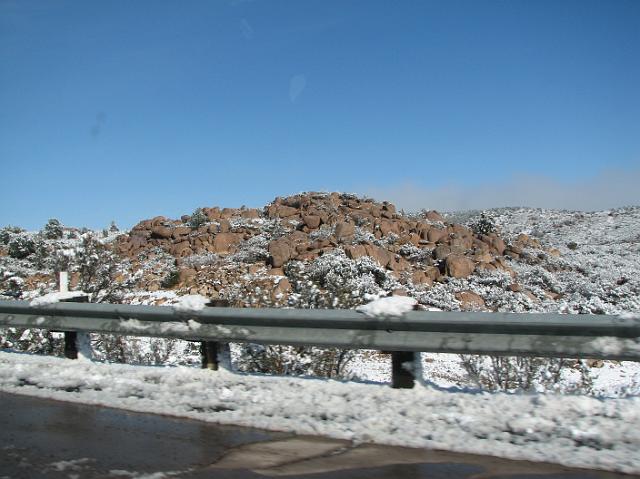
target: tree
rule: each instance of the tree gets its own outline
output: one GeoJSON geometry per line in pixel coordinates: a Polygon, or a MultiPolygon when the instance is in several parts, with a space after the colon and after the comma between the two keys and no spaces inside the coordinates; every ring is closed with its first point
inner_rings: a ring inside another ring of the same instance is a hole
{"type": "Polygon", "coordinates": [[[208,217],[201,208],[197,208],[193,213],[190,218],[188,222],[189,226],[193,228],[197,228],[207,223],[208,221],[208,217]]]}
{"type": "Polygon", "coordinates": [[[47,239],[61,239],[63,235],[63,227],[59,220],[52,218],[47,223],[42,230],[42,235],[47,239]]]}

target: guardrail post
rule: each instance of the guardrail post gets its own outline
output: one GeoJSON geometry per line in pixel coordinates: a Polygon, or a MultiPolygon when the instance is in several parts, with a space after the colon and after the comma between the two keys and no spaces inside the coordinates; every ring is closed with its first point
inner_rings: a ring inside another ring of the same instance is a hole
{"type": "MultiPolygon", "coordinates": [[[[225,367],[230,368],[230,351],[228,343],[222,343],[215,341],[202,341],[200,348],[202,364],[202,369],[218,370],[221,364],[225,367]]],[[[206,305],[210,307],[228,307],[229,305],[228,300],[213,300],[206,305]]]]}
{"type": "Polygon", "coordinates": [[[392,363],[392,388],[402,388],[409,389],[414,387],[415,381],[413,367],[415,359],[415,353],[406,351],[391,351],[392,363]]]}
{"type": "MultiPolygon", "coordinates": [[[[74,331],[63,331],[64,335],[64,354],[67,359],[78,359],[78,333],[74,331]]],[[[59,292],[68,292],[68,272],[59,272],[58,277],[59,292]]],[[[61,302],[66,302],[87,303],[89,299],[88,295],[84,295],[62,300],[61,302]]],[[[87,333],[79,333],[82,334],[89,334],[87,333]]]]}

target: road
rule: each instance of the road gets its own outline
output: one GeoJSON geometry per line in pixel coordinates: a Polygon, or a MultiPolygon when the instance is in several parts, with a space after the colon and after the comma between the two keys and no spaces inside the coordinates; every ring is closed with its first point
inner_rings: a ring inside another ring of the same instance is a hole
{"type": "Polygon", "coordinates": [[[2,449],[0,456],[0,478],[63,478],[67,479],[120,478],[154,479],[177,478],[253,479],[269,477],[320,479],[394,479],[399,478],[434,479],[533,478],[628,478],[636,476],[571,469],[553,465],[504,460],[490,457],[376,445],[354,445],[345,441],[218,425],[194,421],[0,393],[0,442],[2,449]]]}

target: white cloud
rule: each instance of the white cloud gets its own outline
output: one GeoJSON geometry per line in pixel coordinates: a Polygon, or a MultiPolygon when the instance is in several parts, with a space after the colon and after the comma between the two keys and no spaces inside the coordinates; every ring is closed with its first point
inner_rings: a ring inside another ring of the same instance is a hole
{"type": "Polygon", "coordinates": [[[519,175],[505,181],[466,186],[461,184],[452,183],[431,187],[421,186],[409,181],[403,184],[386,187],[362,189],[362,193],[380,200],[387,200],[408,211],[414,211],[422,209],[434,209],[442,211],[449,211],[511,206],[524,206],[546,208],[591,211],[631,205],[640,205],[640,169],[628,170],[618,170],[610,169],[602,172],[594,177],[577,181],[564,181],[541,175],[519,175]]]}

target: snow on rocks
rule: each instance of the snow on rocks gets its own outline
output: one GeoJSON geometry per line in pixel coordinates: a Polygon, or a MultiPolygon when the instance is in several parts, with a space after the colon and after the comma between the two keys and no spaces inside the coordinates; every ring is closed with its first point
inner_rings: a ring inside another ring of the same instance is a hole
{"type": "Polygon", "coordinates": [[[356,308],[356,311],[363,313],[368,317],[380,318],[399,317],[414,309],[418,302],[413,298],[402,296],[392,296],[390,297],[379,298],[365,305],[360,306],[356,308]]]}
{"type": "Polygon", "coordinates": [[[514,459],[552,462],[571,466],[640,474],[640,456],[636,453],[640,447],[640,398],[610,399],[605,401],[583,396],[458,392],[422,387],[411,390],[393,390],[387,386],[285,377],[237,375],[226,372],[215,373],[195,368],[160,368],[72,361],[63,359],[2,352],[0,356],[0,391],[190,418],[223,424],[232,424],[305,434],[322,435],[364,443],[369,442],[491,455],[514,459]]]}

